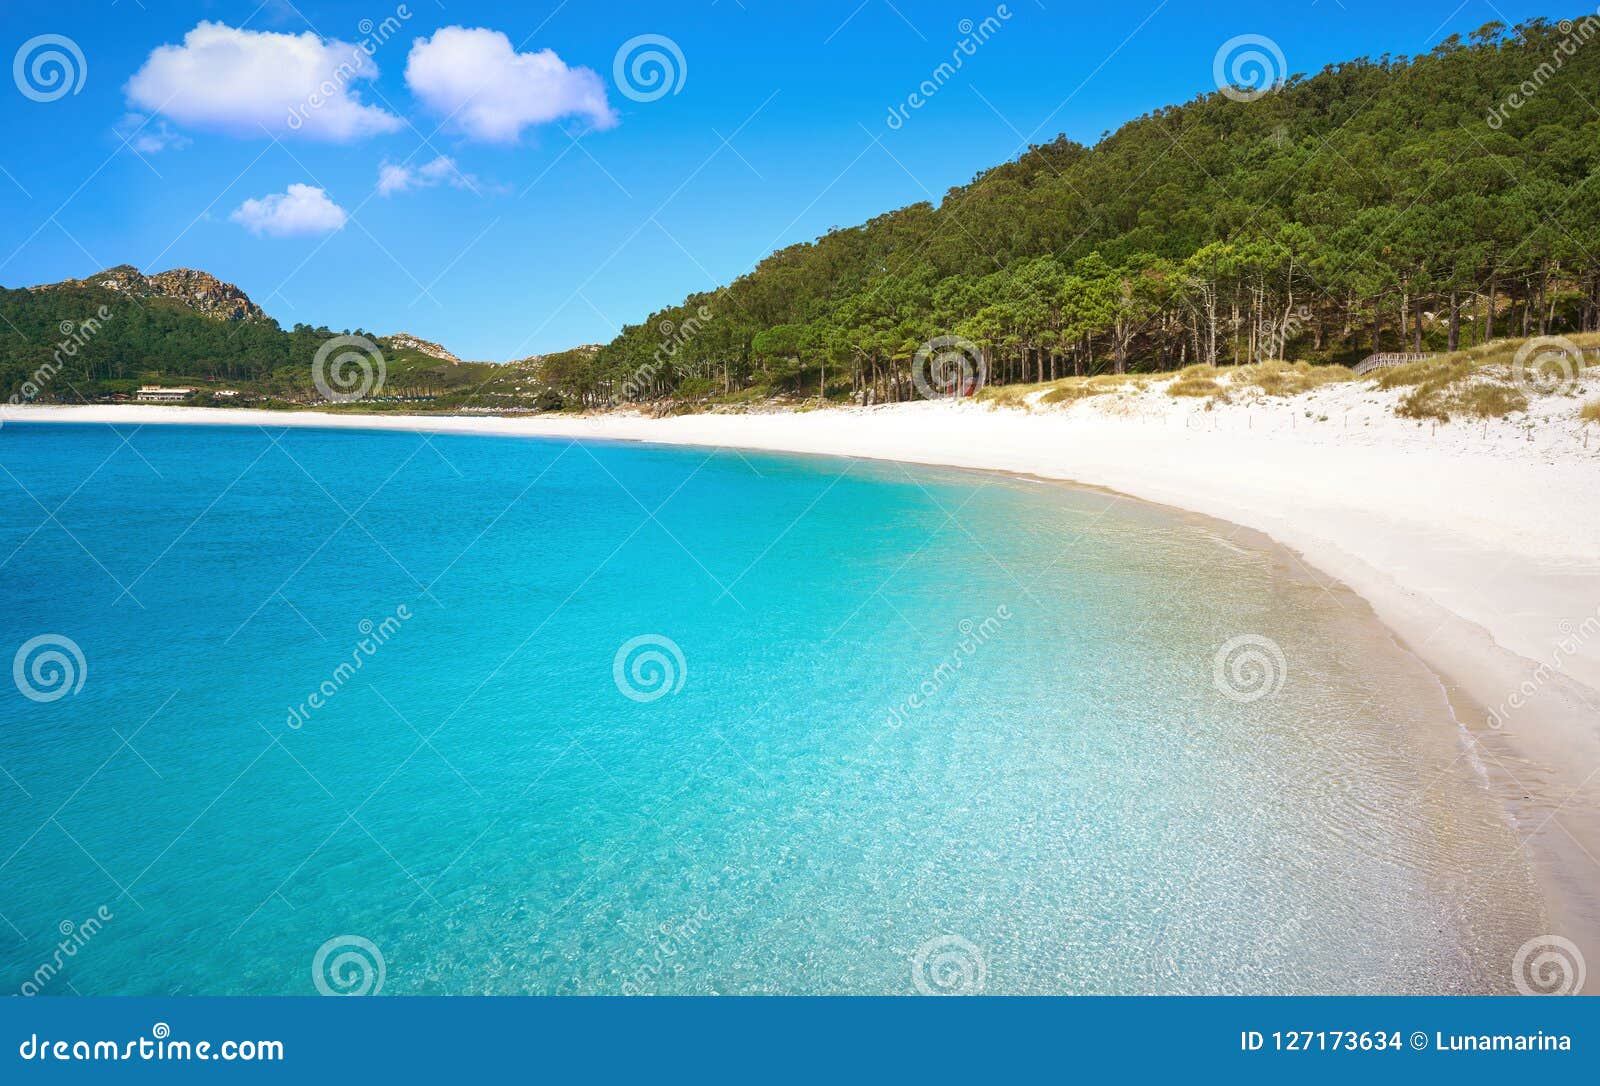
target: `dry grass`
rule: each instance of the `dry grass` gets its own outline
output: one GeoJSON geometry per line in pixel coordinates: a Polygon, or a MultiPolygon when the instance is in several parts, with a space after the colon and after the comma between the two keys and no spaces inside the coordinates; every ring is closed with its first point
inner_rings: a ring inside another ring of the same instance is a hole
{"type": "Polygon", "coordinates": [[[1477,370],[1479,364],[1469,356],[1468,351],[1375,371],[1374,378],[1379,388],[1386,390],[1432,384],[1442,386],[1470,375],[1477,370]]]}
{"type": "Polygon", "coordinates": [[[1476,373],[1468,380],[1424,382],[1406,394],[1396,406],[1396,414],[1408,418],[1448,421],[1457,415],[1483,419],[1499,418],[1528,408],[1527,396],[1514,385],[1488,374],[1476,373]]]}
{"type": "Polygon", "coordinates": [[[1180,371],[1167,389],[1168,395],[1176,397],[1210,397],[1221,398],[1225,397],[1225,391],[1219,379],[1221,374],[1217,368],[1206,364],[1201,364],[1188,367],[1180,371]]]}
{"type": "Polygon", "coordinates": [[[997,385],[986,385],[977,392],[974,397],[978,402],[989,403],[995,406],[1019,409],[1027,409],[1027,397],[1032,394],[1055,387],[1055,382],[1040,383],[997,385]]]}
{"type": "Polygon", "coordinates": [[[1044,405],[1071,403],[1092,396],[1122,391],[1136,391],[1143,388],[1159,376],[1150,374],[1102,374],[1090,377],[1068,377],[1049,382],[987,386],[977,393],[976,400],[1000,407],[1027,409],[1029,398],[1038,395],[1037,403],[1044,405]]]}
{"type": "MultiPolygon", "coordinates": [[[[1498,367],[1509,368],[1518,351],[1528,339],[1495,339],[1487,343],[1422,361],[1377,371],[1373,376],[1379,387],[1386,389],[1457,380],[1487,368],[1498,367]]],[[[1600,333],[1564,333],[1560,337],[1580,348],[1600,348],[1600,333]]]]}
{"type": "Polygon", "coordinates": [[[1584,404],[1580,411],[1580,418],[1583,423],[1600,423],[1600,398],[1584,404]]]}
{"type": "Polygon", "coordinates": [[[1064,382],[1043,395],[1038,402],[1044,405],[1052,405],[1076,402],[1093,396],[1111,392],[1115,389],[1108,387],[1096,387],[1085,381],[1075,380],[1070,382],[1064,382]]]}
{"type": "MultiPolygon", "coordinates": [[[[1497,418],[1529,408],[1525,382],[1514,381],[1512,364],[1527,339],[1503,339],[1426,360],[1376,372],[1373,378],[1380,389],[1410,388],[1395,409],[1401,417],[1447,421],[1452,417],[1497,418]]],[[[1562,334],[1561,338],[1580,348],[1600,347],[1600,333],[1562,334]]]]}
{"type": "Polygon", "coordinates": [[[1269,360],[1258,364],[1239,367],[1228,372],[1230,388],[1258,388],[1267,396],[1295,396],[1329,384],[1355,380],[1355,375],[1349,368],[1342,366],[1314,366],[1305,361],[1289,362],[1278,360],[1269,360]]]}
{"type": "Polygon", "coordinates": [[[1126,391],[1141,391],[1154,379],[1154,375],[1144,374],[1102,374],[1090,377],[1076,377],[1064,379],[1055,383],[1054,387],[1041,398],[1041,404],[1052,404],[1069,403],[1095,396],[1126,391]]]}

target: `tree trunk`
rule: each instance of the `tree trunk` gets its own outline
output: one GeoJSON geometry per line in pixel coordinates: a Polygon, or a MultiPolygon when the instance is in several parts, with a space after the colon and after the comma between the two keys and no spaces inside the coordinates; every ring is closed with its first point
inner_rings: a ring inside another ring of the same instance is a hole
{"type": "Polygon", "coordinates": [[[1459,349],[1460,331],[1460,317],[1459,292],[1457,288],[1452,288],[1450,296],[1450,305],[1448,351],[1454,352],[1459,349]]]}

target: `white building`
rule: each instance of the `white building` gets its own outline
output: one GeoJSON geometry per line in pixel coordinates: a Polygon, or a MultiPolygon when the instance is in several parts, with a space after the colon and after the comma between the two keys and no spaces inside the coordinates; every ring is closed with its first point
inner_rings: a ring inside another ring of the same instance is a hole
{"type": "Polygon", "coordinates": [[[143,402],[165,402],[180,401],[186,399],[194,393],[194,388],[185,387],[141,386],[136,395],[136,400],[143,402]]]}

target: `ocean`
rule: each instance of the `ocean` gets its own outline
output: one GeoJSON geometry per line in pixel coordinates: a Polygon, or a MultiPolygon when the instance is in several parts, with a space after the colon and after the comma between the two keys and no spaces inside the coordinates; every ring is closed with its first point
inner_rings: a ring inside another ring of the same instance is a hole
{"type": "Polygon", "coordinates": [[[1539,890],[1434,676],[1383,632],[1359,598],[1231,526],[1101,492],[1011,477],[860,461],[562,440],[251,427],[6,424],[0,431],[0,645],[13,673],[0,687],[0,985],[23,994],[571,993],[576,994],[1509,992],[1515,948],[1546,929],[1539,890]]]}

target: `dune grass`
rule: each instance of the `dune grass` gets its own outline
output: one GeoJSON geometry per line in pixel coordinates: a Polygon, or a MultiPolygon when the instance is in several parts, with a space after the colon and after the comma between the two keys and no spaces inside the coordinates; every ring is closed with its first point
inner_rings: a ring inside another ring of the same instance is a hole
{"type": "Polygon", "coordinates": [[[976,394],[976,400],[997,406],[1024,409],[1029,407],[1028,398],[1038,395],[1037,403],[1044,405],[1056,405],[1070,403],[1093,396],[1122,391],[1135,391],[1141,389],[1160,376],[1155,374],[1121,374],[1108,373],[1091,376],[1061,378],[1050,382],[986,386],[976,394]]]}
{"type": "Polygon", "coordinates": [[[1220,399],[1225,398],[1226,393],[1220,380],[1221,372],[1215,367],[1208,364],[1199,364],[1187,367],[1179,372],[1167,389],[1168,395],[1175,397],[1214,397],[1220,399]]]}
{"type": "MultiPolygon", "coordinates": [[[[1502,339],[1417,362],[1376,372],[1372,377],[1379,389],[1410,389],[1395,409],[1401,417],[1446,421],[1457,415],[1478,418],[1497,418],[1528,409],[1527,380],[1516,381],[1513,366],[1518,352],[1529,339],[1502,339]]],[[[1600,347],[1600,333],[1573,333],[1560,336],[1580,349],[1600,347]]]]}
{"type": "Polygon", "coordinates": [[[1580,411],[1580,420],[1585,423],[1600,423],[1600,398],[1584,404],[1580,411]]]}
{"type": "Polygon", "coordinates": [[[1095,396],[1125,391],[1140,391],[1156,378],[1153,374],[1122,374],[1108,373],[1087,377],[1072,377],[1056,382],[1054,387],[1041,398],[1040,403],[1053,404],[1069,403],[1095,396]]]}
{"type": "Polygon", "coordinates": [[[1522,391],[1508,381],[1480,371],[1469,371],[1465,376],[1451,377],[1441,375],[1418,384],[1400,400],[1395,409],[1397,414],[1406,418],[1448,421],[1454,417],[1463,416],[1482,419],[1499,418],[1528,408],[1528,399],[1522,391]]]}
{"type": "Polygon", "coordinates": [[[975,394],[974,399],[981,403],[988,403],[998,407],[1021,409],[1027,409],[1027,397],[1032,394],[1055,387],[1055,382],[1040,383],[997,385],[986,385],[975,394]]]}
{"type": "Polygon", "coordinates": [[[1270,396],[1295,396],[1332,383],[1346,382],[1356,379],[1354,374],[1348,367],[1332,365],[1313,365],[1305,361],[1290,362],[1279,360],[1267,360],[1257,364],[1241,366],[1228,371],[1229,387],[1242,389],[1255,388],[1270,396]]]}

